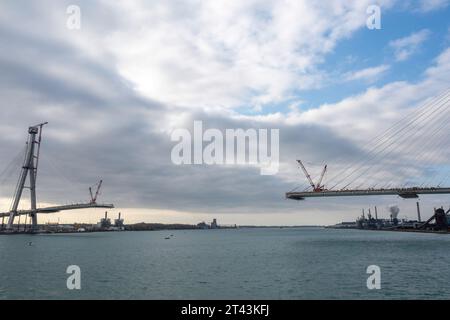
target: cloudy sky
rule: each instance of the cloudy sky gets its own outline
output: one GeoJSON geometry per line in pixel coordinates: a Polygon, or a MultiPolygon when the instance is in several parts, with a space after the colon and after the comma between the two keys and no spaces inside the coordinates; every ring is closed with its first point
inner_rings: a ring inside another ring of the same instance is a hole
{"type": "MultiPolygon", "coordinates": [[[[284,192],[308,186],[295,160],[303,159],[315,177],[326,162],[330,166],[324,184],[332,185],[337,174],[349,163],[354,167],[367,165],[359,159],[370,153],[371,141],[389,128],[448,90],[450,77],[450,0],[310,1],[251,0],[247,1],[31,1],[3,0],[0,4],[0,206],[7,211],[17,177],[28,125],[46,121],[39,184],[40,205],[79,201],[88,199],[87,188],[101,178],[106,182],[100,200],[114,203],[129,222],[170,222],[191,223],[218,218],[219,222],[243,224],[325,224],[354,219],[363,207],[378,206],[381,213],[387,215],[387,205],[398,204],[402,210],[400,216],[414,217],[415,201],[388,197],[291,201],[285,199],[284,192]],[[227,129],[280,129],[280,169],[277,175],[263,177],[256,166],[228,165],[174,165],[171,160],[171,133],[178,128],[191,129],[195,120],[203,121],[204,128],[227,129]],[[375,3],[381,7],[381,29],[369,29],[367,8],[375,3]],[[73,12],[67,9],[74,5],[81,9],[81,29],[69,28],[73,12]]],[[[376,170],[364,175],[366,186],[376,185],[381,181],[435,185],[444,177],[448,147],[443,149],[448,112],[444,109],[435,109],[442,123],[429,123],[430,127],[442,129],[433,136],[411,134],[397,142],[400,147],[386,159],[376,159],[376,170]]],[[[103,212],[72,212],[42,217],[40,221],[97,221],[103,212]]],[[[421,197],[425,217],[433,206],[448,205],[446,197],[421,197]]],[[[431,132],[423,123],[413,132],[431,132]]]]}

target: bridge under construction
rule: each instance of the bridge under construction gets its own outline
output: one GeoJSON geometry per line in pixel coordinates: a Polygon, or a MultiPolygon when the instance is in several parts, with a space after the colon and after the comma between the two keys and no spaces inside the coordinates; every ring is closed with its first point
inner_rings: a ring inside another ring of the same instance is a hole
{"type": "Polygon", "coordinates": [[[450,188],[418,188],[415,187],[411,188],[395,188],[389,189],[345,190],[327,190],[308,192],[290,192],[286,193],[286,198],[294,200],[305,200],[305,198],[331,197],[354,196],[371,196],[379,195],[377,196],[390,195],[396,195],[406,199],[411,198],[418,198],[420,194],[450,194],[450,188]]]}
{"type": "Polygon", "coordinates": [[[311,175],[303,161],[297,160],[307,180],[308,184],[296,188],[286,193],[286,199],[303,200],[310,198],[342,197],[357,196],[376,196],[395,195],[406,199],[419,197],[419,195],[450,194],[450,187],[444,187],[450,179],[450,166],[448,162],[450,155],[450,148],[448,136],[450,129],[450,89],[430,99],[413,110],[381,134],[368,143],[363,143],[359,156],[349,157],[345,155],[341,161],[337,161],[335,166],[325,165],[318,176],[318,182],[314,182],[311,175]],[[326,174],[331,166],[335,172],[332,177],[325,179],[326,174]]]}
{"type": "Polygon", "coordinates": [[[38,232],[38,214],[47,214],[71,210],[97,208],[114,208],[114,204],[98,204],[97,199],[101,187],[102,181],[98,184],[95,196],[90,187],[91,198],[89,202],[83,203],[76,203],[68,205],[56,206],[40,208],[37,207],[37,178],[42,140],[42,133],[44,126],[49,123],[45,122],[28,128],[28,139],[26,145],[25,159],[24,160],[14,194],[11,209],[7,212],[0,213],[1,223],[1,229],[6,232],[14,232],[13,226],[16,217],[25,216],[25,226],[27,217],[31,218],[30,228],[26,231],[31,233],[38,232]],[[30,209],[23,210],[19,210],[19,206],[25,189],[29,189],[30,193],[30,209]],[[5,224],[5,218],[7,218],[7,222],[5,224]],[[29,185],[26,185],[28,179],[29,185]]]}

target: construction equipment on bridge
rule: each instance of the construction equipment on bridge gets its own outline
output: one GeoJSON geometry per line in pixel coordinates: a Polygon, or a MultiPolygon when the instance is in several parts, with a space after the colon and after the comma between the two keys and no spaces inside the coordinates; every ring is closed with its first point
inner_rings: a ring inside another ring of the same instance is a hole
{"type": "Polygon", "coordinates": [[[89,203],[95,204],[99,195],[100,191],[102,186],[103,180],[99,180],[101,181],[96,185],[97,187],[97,189],[95,195],[93,195],[92,187],[89,187],[89,190],[91,198],[91,202],[89,203]]]}
{"type": "Polygon", "coordinates": [[[324,187],[322,184],[323,179],[327,169],[327,165],[325,165],[318,182],[315,185],[310,175],[306,169],[304,165],[301,160],[297,160],[297,161],[300,165],[312,188],[314,192],[324,191],[324,187]]]}
{"type": "Polygon", "coordinates": [[[379,189],[372,189],[350,190],[332,190],[295,192],[290,192],[286,193],[286,198],[294,200],[303,200],[306,198],[328,197],[351,196],[359,196],[382,195],[396,195],[406,199],[413,198],[418,198],[418,194],[450,194],[450,188],[423,188],[413,187],[411,188],[401,188],[379,189]]]}
{"type": "Polygon", "coordinates": [[[21,215],[30,216],[32,226],[31,231],[34,232],[38,231],[38,226],[37,217],[38,213],[46,214],[69,210],[93,208],[114,208],[114,204],[97,204],[97,200],[102,182],[99,183],[95,196],[92,196],[92,191],[90,188],[91,196],[91,201],[88,203],[80,203],[68,205],[41,208],[37,208],[37,203],[36,184],[38,169],[42,139],[42,135],[43,127],[49,123],[45,122],[28,128],[28,140],[26,144],[26,155],[15,191],[13,199],[13,203],[10,212],[0,213],[2,220],[2,230],[4,225],[4,218],[8,216],[8,221],[6,227],[7,230],[12,231],[13,224],[16,216],[20,218],[21,215]],[[31,206],[29,210],[18,210],[21,199],[25,188],[30,189],[30,194],[31,206]],[[28,177],[29,179],[29,186],[24,186],[28,177]]]}
{"type": "Polygon", "coordinates": [[[297,160],[301,167],[309,185],[300,186],[286,193],[286,199],[303,200],[309,197],[314,198],[352,196],[389,195],[396,195],[406,199],[415,198],[422,194],[450,194],[450,187],[442,187],[450,178],[450,166],[448,162],[450,146],[448,136],[450,129],[450,90],[448,89],[440,95],[430,99],[412,111],[370,142],[360,144],[359,156],[350,155],[346,152],[340,152],[341,159],[332,159],[336,162],[324,167],[318,183],[314,183],[309,173],[301,160],[297,160]],[[322,184],[323,178],[328,168],[333,168],[333,176],[327,175],[327,185],[322,184]]]}

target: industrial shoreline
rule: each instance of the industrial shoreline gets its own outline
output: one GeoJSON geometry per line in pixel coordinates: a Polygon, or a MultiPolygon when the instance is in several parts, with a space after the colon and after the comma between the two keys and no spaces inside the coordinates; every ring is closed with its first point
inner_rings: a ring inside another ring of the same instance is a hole
{"type": "Polygon", "coordinates": [[[436,234],[450,234],[450,229],[449,231],[443,230],[431,230],[423,229],[425,230],[411,229],[394,228],[388,229],[390,228],[380,229],[364,229],[353,227],[342,227],[338,225],[333,225],[324,227],[327,229],[344,230],[354,230],[375,231],[383,231],[396,232],[411,233],[415,233],[436,234]]]}
{"type": "Polygon", "coordinates": [[[443,207],[434,209],[433,215],[424,222],[421,217],[420,203],[417,202],[417,220],[403,219],[398,219],[400,209],[396,206],[389,207],[390,214],[388,218],[379,218],[377,208],[375,205],[374,216],[369,208],[367,216],[364,209],[362,209],[362,215],[357,218],[355,222],[342,222],[333,226],[329,226],[326,228],[337,229],[352,229],[376,231],[389,231],[404,232],[427,233],[450,234],[450,209],[445,211],[443,207]]]}
{"type": "Polygon", "coordinates": [[[30,224],[20,224],[20,219],[18,223],[8,228],[3,221],[0,226],[0,234],[43,234],[66,233],[81,233],[104,232],[138,231],[189,230],[222,229],[237,229],[238,225],[219,225],[216,218],[211,223],[201,222],[195,225],[187,224],[175,224],[147,223],[143,222],[132,224],[125,224],[121,213],[119,211],[118,218],[112,222],[106,211],[104,216],[97,224],[81,223],[66,224],[54,223],[38,224],[34,225],[30,224]]]}
{"type": "Polygon", "coordinates": [[[21,225],[15,224],[9,231],[4,225],[0,225],[0,235],[11,234],[42,234],[83,233],[106,232],[122,232],[126,231],[131,232],[154,231],[197,230],[234,229],[283,229],[306,228],[326,228],[326,226],[318,225],[301,225],[285,226],[279,225],[275,226],[267,225],[248,225],[226,224],[219,224],[216,218],[209,223],[203,222],[196,224],[191,224],[175,223],[171,224],[157,223],[150,223],[142,222],[131,224],[125,224],[120,212],[118,218],[112,223],[106,212],[104,217],[97,224],[83,223],[64,224],[54,223],[38,224],[36,230],[26,225],[21,225]]]}

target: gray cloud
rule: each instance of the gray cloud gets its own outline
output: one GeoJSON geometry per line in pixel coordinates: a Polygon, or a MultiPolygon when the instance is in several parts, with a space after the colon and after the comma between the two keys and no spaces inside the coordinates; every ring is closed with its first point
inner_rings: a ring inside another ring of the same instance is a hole
{"type": "MultiPolygon", "coordinates": [[[[103,177],[105,184],[102,200],[116,203],[118,207],[164,209],[208,213],[294,213],[315,210],[318,201],[298,203],[285,200],[283,194],[299,184],[306,186],[305,180],[294,161],[298,158],[317,164],[312,170],[320,169],[319,164],[339,158],[341,162],[348,162],[365,152],[364,148],[346,132],[347,126],[336,127],[317,121],[297,121],[296,116],[288,115],[280,119],[243,117],[227,111],[195,111],[141,96],[130,81],[124,78],[113,55],[100,49],[93,54],[85,43],[71,42],[65,29],[53,31],[52,15],[36,4],[25,10],[20,10],[22,3],[10,2],[0,5],[4,17],[11,14],[9,18],[0,20],[0,89],[1,102],[0,113],[0,164],[6,164],[20,151],[26,138],[26,127],[44,121],[51,122],[45,129],[39,185],[40,201],[57,203],[86,199],[88,186],[103,177]],[[170,141],[170,121],[182,115],[179,126],[190,127],[194,120],[202,120],[205,127],[222,129],[231,128],[280,128],[281,168],[278,176],[261,176],[258,168],[250,167],[204,166],[175,166],[169,159],[174,143],[170,141]],[[18,16],[29,22],[24,24],[12,23],[18,16]]],[[[90,22],[85,27],[98,36],[126,22],[112,12],[103,11],[88,2],[86,16],[94,20],[93,12],[101,12],[95,23],[90,22]]],[[[357,199],[320,204],[323,212],[355,209],[366,201],[357,199]]],[[[317,113],[325,112],[327,118],[339,120],[341,105],[319,109],[317,113]]],[[[10,196],[16,179],[16,175],[11,175],[0,188],[2,196],[10,196]]],[[[353,109],[345,114],[351,118],[353,109]]]]}

